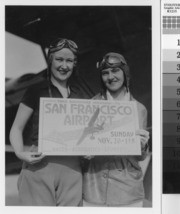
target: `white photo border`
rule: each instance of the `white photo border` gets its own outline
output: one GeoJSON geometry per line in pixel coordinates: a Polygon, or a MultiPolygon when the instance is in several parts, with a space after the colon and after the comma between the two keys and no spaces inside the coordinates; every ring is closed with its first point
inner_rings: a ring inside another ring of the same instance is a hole
{"type": "MultiPolygon", "coordinates": [[[[70,212],[76,214],[87,212],[101,212],[105,213],[107,212],[133,214],[131,213],[145,214],[157,214],[161,213],[161,201],[162,183],[161,174],[162,170],[161,165],[162,149],[161,151],[162,146],[160,133],[160,126],[161,122],[160,117],[161,113],[160,102],[160,59],[160,0],[123,0],[99,1],[91,0],[90,2],[82,1],[78,1],[68,0],[64,1],[44,0],[33,0],[29,1],[21,0],[5,0],[1,2],[1,11],[0,20],[3,27],[4,25],[4,13],[5,5],[70,5],[114,5],[121,6],[125,5],[129,6],[138,5],[146,6],[144,5],[152,6],[152,128],[153,126],[152,134],[153,150],[152,185],[152,191],[153,195],[152,208],[84,208],[86,207],[78,208],[52,208],[48,207],[44,208],[30,207],[5,207],[5,178],[4,174],[5,170],[5,159],[4,150],[5,152],[4,143],[4,135],[5,131],[4,126],[4,105],[1,101],[1,137],[1,164],[2,162],[1,170],[1,174],[0,178],[1,184],[0,191],[1,189],[1,211],[3,208],[3,213],[15,212],[22,213],[26,213],[51,212],[55,213],[64,212],[70,212]]],[[[5,59],[4,55],[5,51],[5,36],[4,28],[1,28],[1,64],[3,65],[1,68],[1,87],[3,87],[3,90],[1,90],[1,97],[5,101],[4,94],[5,66],[5,59]]]]}

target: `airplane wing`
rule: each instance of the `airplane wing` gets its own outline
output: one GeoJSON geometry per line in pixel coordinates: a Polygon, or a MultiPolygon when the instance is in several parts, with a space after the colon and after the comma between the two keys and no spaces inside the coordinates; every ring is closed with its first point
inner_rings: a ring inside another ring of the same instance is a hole
{"type": "MultiPolygon", "coordinates": [[[[76,139],[79,139],[76,145],[79,145],[85,138],[88,134],[92,134],[91,133],[90,131],[92,127],[87,127],[83,129],[78,129],[73,131],[59,132],[54,132],[52,133],[47,135],[43,140],[46,140],[54,142],[59,144],[62,138],[62,143],[66,143],[68,141],[76,139]]],[[[130,121],[131,123],[132,118],[127,118],[125,117],[120,120],[114,121],[110,124],[102,124],[104,125],[102,131],[101,129],[101,133],[105,133],[112,130],[116,129],[118,127],[122,127],[123,125],[127,125],[130,121]]]]}
{"type": "Polygon", "coordinates": [[[92,127],[94,124],[99,114],[100,110],[101,109],[97,108],[90,120],[88,124],[88,127],[92,127]]]}
{"type": "Polygon", "coordinates": [[[99,114],[100,110],[101,109],[97,108],[90,120],[88,124],[88,127],[85,128],[82,135],[76,144],[77,145],[78,145],[84,140],[87,135],[92,133],[91,129],[93,126],[99,114]]]}
{"type": "Polygon", "coordinates": [[[51,141],[58,143],[64,144],[65,141],[67,141],[80,138],[79,139],[77,143],[77,145],[81,143],[84,138],[89,134],[91,133],[89,128],[92,128],[99,114],[100,109],[98,108],[97,108],[90,120],[87,127],[86,128],[72,131],[60,132],[54,132],[50,134],[47,135],[44,139],[44,140],[51,141]]]}
{"type": "Polygon", "coordinates": [[[123,127],[121,126],[126,125],[132,121],[132,118],[127,118],[126,116],[124,117],[120,120],[114,121],[110,124],[109,122],[109,124],[105,124],[102,131],[100,132],[102,133],[110,131],[115,129],[119,127],[123,127]]]}
{"type": "Polygon", "coordinates": [[[80,138],[76,144],[77,145],[79,145],[86,137],[89,133],[89,132],[88,128],[85,128],[83,132],[83,133],[80,138]]]}

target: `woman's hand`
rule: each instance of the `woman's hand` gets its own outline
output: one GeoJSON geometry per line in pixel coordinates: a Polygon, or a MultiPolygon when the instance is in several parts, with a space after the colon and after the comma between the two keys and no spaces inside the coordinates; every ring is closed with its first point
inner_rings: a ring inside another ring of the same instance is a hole
{"type": "Polygon", "coordinates": [[[90,160],[95,157],[91,155],[87,155],[83,157],[86,158],[84,159],[90,160]]]}
{"type": "Polygon", "coordinates": [[[140,137],[141,144],[142,148],[145,148],[147,145],[149,138],[149,132],[143,129],[140,129],[136,131],[136,135],[140,137]]]}
{"type": "Polygon", "coordinates": [[[45,156],[41,154],[43,153],[36,152],[24,151],[23,151],[24,152],[19,152],[19,153],[15,155],[19,156],[17,157],[24,161],[30,164],[34,164],[41,161],[45,156]]]}

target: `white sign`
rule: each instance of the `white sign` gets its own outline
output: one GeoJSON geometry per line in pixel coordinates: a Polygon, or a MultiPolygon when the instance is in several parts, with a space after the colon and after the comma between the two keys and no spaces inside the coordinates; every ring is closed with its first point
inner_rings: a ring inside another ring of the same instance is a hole
{"type": "Polygon", "coordinates": [[[52,98],[41,98],[40,103],[39,133],[39,151],[46,155],[141,155],[140,139],[135,134],[136,129],[138,129],[138,118],[136,102],[131,101],[127,102],[100,100],[70,99],[52,98]]]}

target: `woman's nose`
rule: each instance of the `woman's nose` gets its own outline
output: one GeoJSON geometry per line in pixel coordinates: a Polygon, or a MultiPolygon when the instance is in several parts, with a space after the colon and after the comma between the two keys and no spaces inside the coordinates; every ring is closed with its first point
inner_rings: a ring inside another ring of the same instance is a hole
{"type": "Polygon", "coordinates": [[[62,62],[62,68],[66,69],[67,68],[67,64],[65,60],[62,62]]]}
{"type": "Polygon", "coordinates": [[[110,80],[114,78],[114,74],[113,76],[112,72],[109,72],[108,78],[110,79],[110,80]]]}

